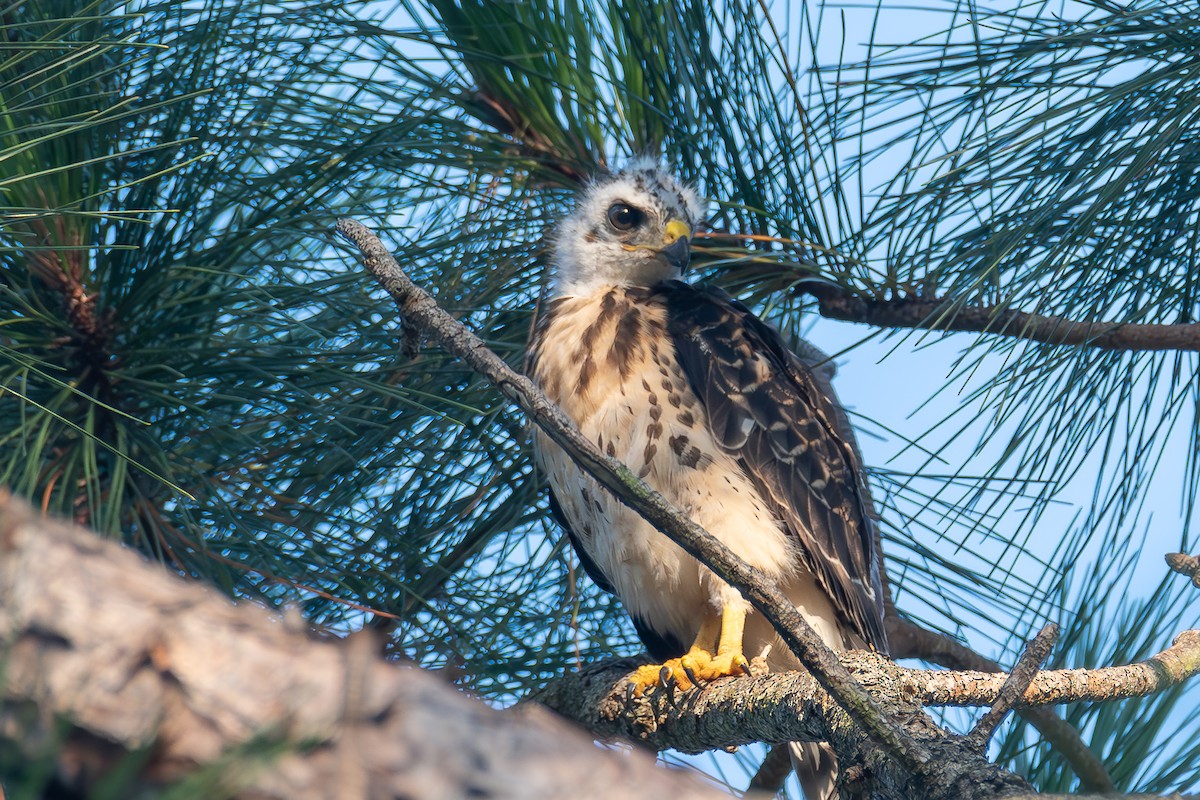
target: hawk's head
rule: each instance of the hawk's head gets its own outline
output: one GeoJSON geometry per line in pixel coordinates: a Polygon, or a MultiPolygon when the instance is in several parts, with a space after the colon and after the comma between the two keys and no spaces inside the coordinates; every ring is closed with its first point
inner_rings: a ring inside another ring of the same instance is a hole
{"type": "Polygon", "coordinates": [[[554,243],[555,261],[559,286],[565,293],[585,293],[592,287],[610,284],[648,286],[663,280],[680,277],[688,262],[690,240],[695,225],[703,213],[703,206],[694,190],[681,183],[652,159],[639,157],[618,172],[598,179],[585,190],[576,209],[559,227],[554,243]]]}

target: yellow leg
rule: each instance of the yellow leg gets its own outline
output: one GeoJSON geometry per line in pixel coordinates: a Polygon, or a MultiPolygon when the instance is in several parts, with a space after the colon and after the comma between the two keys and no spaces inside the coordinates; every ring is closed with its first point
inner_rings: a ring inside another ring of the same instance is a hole
{"type": "Polygon", "coordinates": [[[711,658],[706,670],[715,677],[742,674],[750,674],[749,664],[743,653],[743,638],[746,613],[740,605],[735,607],[726,606],[721,617],[721,630],[716,656],[711,658]]]}
{"type": "Polygon", "coordinates": [[[688,653],[697,654],[702,653],[711,654],[713,644],[717,642],[721,631],[722,619],[719,615],[706,616],[690,648],[688,653]]]}
{"type": "Polygon", "coordinates": [[[665,678],[684,691],[693,687],[693,679],[707,681],[732,675],[749,674],[749,665],[743,653],[743,639],[745,612],[739,607],[726,606],[720,616],[706,616],[690,649],[682,657],[668,660],[661,665],[646,665],[638,669],[632,678],[635,688],[635,694],[640,695],[650,688],[660,684],[665,678]],[[716,652],[712,649],[715,642],[716,652]]]}
{"type": "Polygon", "coordinates": [[[726,607],[723,612],[721,619],[721,628],[717,654],[721,655],[732,654],[743,655],[743,639],[746,613],[740,606],[736,608],[726,607]]]}

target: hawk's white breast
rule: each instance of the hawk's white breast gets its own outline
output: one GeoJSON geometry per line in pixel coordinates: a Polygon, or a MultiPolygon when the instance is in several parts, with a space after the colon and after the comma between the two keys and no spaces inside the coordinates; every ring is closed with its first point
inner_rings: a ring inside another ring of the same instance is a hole
{"type": "MultiPolygon", "coordinates": [[[[608,286],[588,295],[557,297],[539,328],[531,353],[532,377],[592,441],[611,456],[621,460],[680,509],[766,576],[779,582],[828,640],[840,642],[841,637],[828,599],[816,587],[810,574],[799,574],[794,546],[734,457],[720,449],[711,436],[704,410],[677,364],[675,350],[666,330],[665,309],[647,290],[608,286]]],[[[631,613],[658,630],[690,643],[704,614],[742,600],[737,592],[714,576],[579,469],[557,446],[537,431],[535,438],[537,455],[564,512],[581,543],[631,613]]],[[[764,627],[759,638],[774,638],[764,627]]]]}

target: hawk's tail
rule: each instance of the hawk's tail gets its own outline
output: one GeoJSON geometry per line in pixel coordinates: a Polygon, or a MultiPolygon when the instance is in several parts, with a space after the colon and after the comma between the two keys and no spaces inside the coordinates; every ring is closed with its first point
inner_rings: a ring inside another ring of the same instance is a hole
{"type": "Polygon", "coordinates": [[[794,742],[789,745],[794,769],[803,790],[805,800],[839,800],[835,784],[838,772],[837,758],[827,743],[794,742]]]}

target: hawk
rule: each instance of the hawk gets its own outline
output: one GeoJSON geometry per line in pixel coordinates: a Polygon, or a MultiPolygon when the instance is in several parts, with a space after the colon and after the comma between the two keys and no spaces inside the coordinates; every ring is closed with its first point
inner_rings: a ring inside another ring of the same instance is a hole
{"type": "MultiPolygon", "coordinates": [[[[721,289],[683,283],[692,233],[704,210],[695,192],[649,159],[639,159],[588,187],[553,239],[554,291],[531,340],[528,365],[531,377],[601,450],[618,459],[779,587],[832,649],[873,648],[886,653],[880,569],[868,492],[854,437],[824,375],[788,348],[778,332],[721,289]]],[[[599,586],[619,597],[651,655],[663,664],[640,668],[634,679],[639,693],[659,682],[663,665],[678,685],[745,672],[749,659],[766,652],[769,669],[800,669],[799,661],[741,596],[587,475],[541,432],[535,434],[536,458],[550,481],[552,509],[565,528],[584,569],[599,586]]],[[[835,764],[827,747],[793,745],[806,795],[815,800],[832,796],[835,764]]]]}

